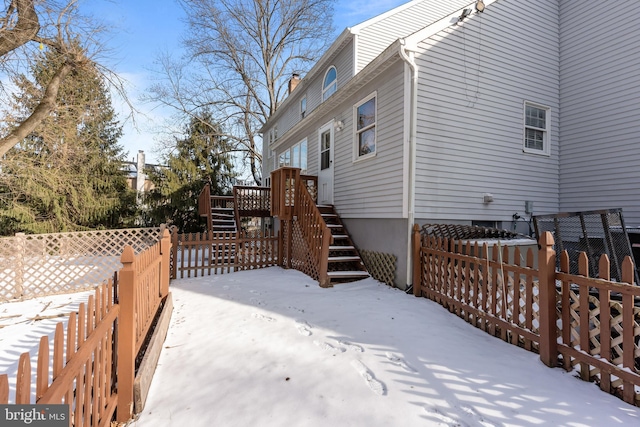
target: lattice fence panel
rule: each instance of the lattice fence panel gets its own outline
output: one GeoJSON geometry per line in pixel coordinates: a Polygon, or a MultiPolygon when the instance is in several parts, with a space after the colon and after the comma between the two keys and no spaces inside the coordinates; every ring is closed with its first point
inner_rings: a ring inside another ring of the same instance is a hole
{"type": "Polygon", "coordinates": [[[95,286],[112,276],[115,271],[121,268],[120,257],[125,246],[130,245],[138,253],[156,243],[160,236],[160,228],[141,228],[139,229],[105,230],[82,232],[30,235],[19,234],[13,237],[0,239],[0,257],[3,267],[0,271],[0,300],[5,300],[21,298],[26,299],[40,296],[84,290],[95,286]]]}
{"type": "MultiPolygon", "coordinates": [[[[623,366],[623,305],[614,300],[609,303],[610,309],[611,348],[610,352],[612,365],[623,366]]],[[[601,303],[596,295],[589,295],[589,349],[580,349],[591,355],[600,355],[602,350],[600,341],[601,309],[601,303]]],[[[575,348],[580,348],[580,315],[579,292],[575,289],[569,289],[570,307],[570,334],[571,340],[570,345],[575,348]]],[[[634,314],[633,333],[635,337],[640,336],[640,307],[634,307],[634,314]]],[[[640,343],[636,338],[633,353],[635,361],[635,372],[640,374],[640,343]]],[[[611,383],[614,389],[622,384],[622,379],[617,379],[611,383]]],[[[599,370],[591,366],[590,373],[591,377],[599,374],[599,370]]],[[[571,359],[571,366],[580,365],[580,361],[576,359],[571,359]]]]}
{"type": "Polygon", "coordinates": [[[302,272],[317,281],[319,277],[319,267],[315,261],[303,236],[297,221],[291,221],[290,224],[293,224],[291,231],[292,235],[291,264],[293,268],[302,272]]]}
{"type": "Polygon", "coordinates": [[[361,257],[369,273],[373,278],[390,286],[394,286],[396,277],[397,259],[396,255],[372,251],[360,250],[361,257]]]}

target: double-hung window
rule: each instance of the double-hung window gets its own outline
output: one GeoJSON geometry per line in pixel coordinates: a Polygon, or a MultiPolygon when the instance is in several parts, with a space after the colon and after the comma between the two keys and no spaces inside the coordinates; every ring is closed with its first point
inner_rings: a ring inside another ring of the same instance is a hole
{"type": "Polygon", "coordinates": [[[550,108],[537,104],[525,102],[524,107],[524,142],[523,151],[529,153],[549,155],[550,151],[549,135],[550,123],[550,108]]]}
{"type": "Polygon", "coordinates": [[[377,97],[375,92],[354,106],[355,137],[354,140],[354,160],[375,156],[377,147],[377,114],[376,101],[377,97]]]}
{"type": "Polygon", "coordinates": [[[306,115],[307,105],[307,98],[305,95],[300,101],[300,113],[301,119],[304,119],[306,115]]]}

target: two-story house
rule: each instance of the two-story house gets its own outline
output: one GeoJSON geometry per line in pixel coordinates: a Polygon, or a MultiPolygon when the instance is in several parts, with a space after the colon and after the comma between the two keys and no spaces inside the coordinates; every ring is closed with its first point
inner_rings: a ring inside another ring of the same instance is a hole
{"type": "Polygon", "coordinates": [[[639,150],[635,149],[640,135],[640,122],[634,106],[640,93],[640,26],[634,21],[633,1],[591,2],[560,0],[525,2],[517,0],[414,0],[344,31],[312,69],[293,84],[293,91],[263,128],[264,150],[264,176],[281,166],[295,166],[318,178],[318,203],[333,204],[359,248],[398,256],[396,284],[402,287],[410,281],[410,234],[414,223],[446,223],[491,225],[526,232],[525,223],[514,223],[515,214],[523,215],[623,207],[627,225],[640,226],[639,150]]]}

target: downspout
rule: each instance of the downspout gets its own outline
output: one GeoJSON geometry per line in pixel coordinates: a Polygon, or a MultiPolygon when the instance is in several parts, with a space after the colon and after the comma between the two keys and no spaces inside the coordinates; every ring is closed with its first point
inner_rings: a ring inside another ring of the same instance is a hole
{"type": "Polygon", "coordinates": [[[406,48],[406,39],[399,39],[400,44],[399,53],[411,70],[411,78],[409,126],[409,163],[408,186],[408,201],[407,248],[407,290],[413,285],[413,248],[412,243],[413,227],[415,219],[415,200],[416,176],[417,115],[418,97],[418,67],[415,61],[413,52],[407,53],[406,48]]]}

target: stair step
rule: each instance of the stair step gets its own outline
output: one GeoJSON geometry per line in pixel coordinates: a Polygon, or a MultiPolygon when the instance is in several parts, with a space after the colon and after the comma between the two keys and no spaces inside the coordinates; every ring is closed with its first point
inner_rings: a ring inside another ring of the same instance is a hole
{"type": "Polygon", "coordinates": [[[365,278],[370,276],[367,272],[363,271],[334,271],[330,272],[327,272],[327,275],[331,278],[349,278],[360,277],[365,278]]]}
{"type": "Polygon", "coordinates": [[[343,228],[343,225],[339,224],[327,224],[327,227],[336,229],[337,228],[343,228]]]}
{"type": "Polygon", "coordinates": [[[354,246],[348,245],[341,246],[339,245],[333,245],[329,247],[330,252],[332,250],[340,251],[341,250],[354,250],[355,248],[354,246]]]}
{"type": "Polygon", "coordinates": [[[338,256],[334,257],[329,257],[328,260],[330,262],[350,262],[361,261],[361,260],[359,256],[338,256]]]}
{"type": "Polygon", "coordinates": [[[335,239],[348,239],[349,237],[348,235],[338,234],[334,234],[336,235],[332,235],[335,241],[335,239]]]}

